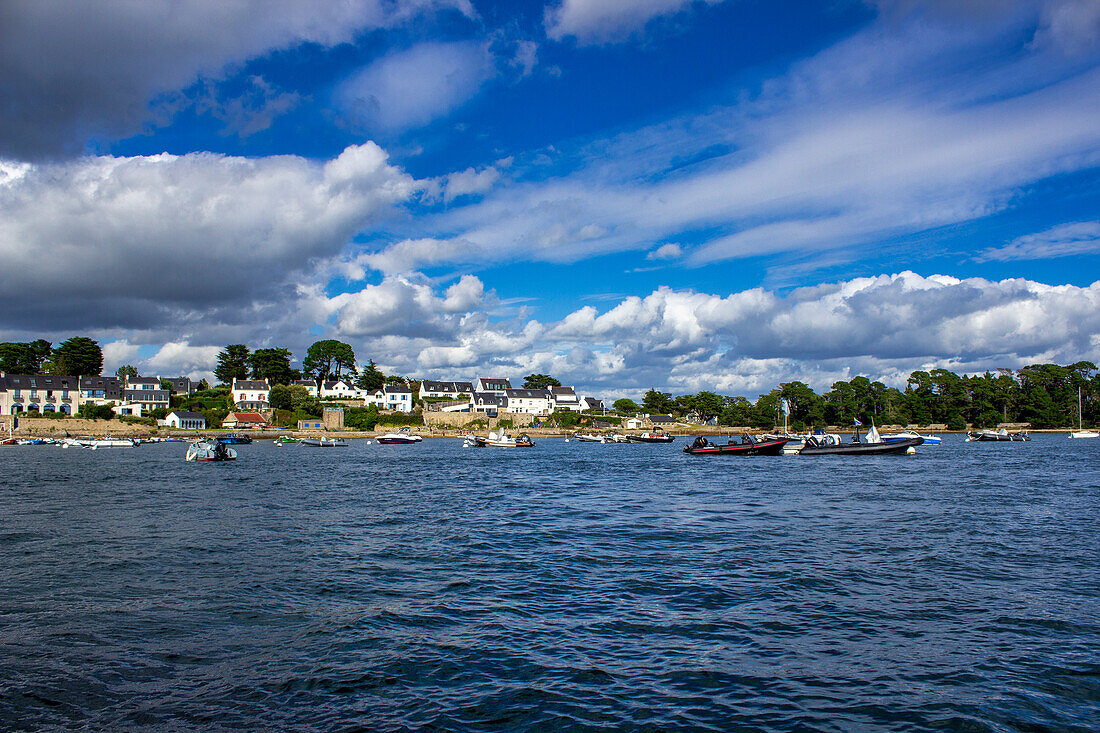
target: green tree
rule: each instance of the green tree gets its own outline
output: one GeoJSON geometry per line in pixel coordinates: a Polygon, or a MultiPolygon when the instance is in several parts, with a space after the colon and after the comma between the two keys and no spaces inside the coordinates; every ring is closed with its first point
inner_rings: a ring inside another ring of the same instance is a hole
{"type": "Polygon", "coordinates": [[[31,342],[10,342],[0,343],[0,371],[7,373],[36,375],[42,372],[44,363],[51,353],[52,349],[52,343],[43,339],[39,339],[31,342]]]}
{"type": "Polygon", "coordinates": [[[535,389],[555,387],[561,386],[560,381],[548,375],[542,374],[529,374],[524,379],[523,388],[528,389],[535,389]]]}
{"type": "Polygon", "coordinates": [[[350,345],[339,341],[330,339],[316,342],[310,346],[303,362],[303,372],[313,378],[319,386],[331,377],[339,379],[345,370],[354,375],[356,362],[354,351],[350,345]]]}
{"type": "Polygon", "coordinates": [[[377,391],[383,387],[385,383],[385,376],[372,359],[362,368],[356,381],[356,388],[371,392],[377,391]]]}
{"type": "Polygon", "coordinates": [[[635,414],[640,412],[640,408],[633,400],[626,398],[620,398],[613,402],[612,407],[617,413],[624,414],[635,414]]]}
{"type": "Polygon", "coordinates": [[[139,375],[138,370],[132,365],[127,364],[119,367],[115,373],[117,378],[124,381],[130,378],[137,378],[139,375]]]}
{"type": "Polygon", "coordinates": [[[302,411],[312,406],[316,399],[311,396],[307,388],[302,385],[293,385],[277,384],[270,389],[269,400],[273,408],[290,411],[302,411]]]}
{"type": "Polygon", "coordinates": [[[221,384],[231,385],[234,379],[246,379],[249,373],[250,361],[250,351],[245,344],[235,344],[226,346],[217,356],[217,366],[214,371],[214,375],[221,384]]]}
{"type": "Polygon", "coordinates": [[[249,358],[252,379],[267,379],[270,385],[288,385],[300,376],[298,372],[292,369],[290,363],[292,354],[287,348],[269,348],[255,350],[249,358]]]}
{"type": "Polygon", "coordinates": [[[701,421],[705,422],[720,415],[725,407],[724,399],[716,393],[707,391],[703,391],[695,395],[692,395],[687,401],[687,407],[698,415],[701,421]]]}
{"type": "Polygon", "coordinates": [[[671,393],[664,393],[651,389],[644,395],[642,406],[644,410],[647,414],[670,414],[675,408],[675,403],[672,397],[671,393]]]}
{"type": "Polygon", "coordinates": [[[103,360],[102,352],[97,341],[84,337],[73,337],[58,345],[52,352],[49,360],[45,365],[47,372],[54,375],[91,376],[101,375],[103,360]]]}
{"type": "Polygon", "coordinates": [[[724,402],[723,409],[719,416],[719,424],[726,426],[749,426],[752,422],[753,405],[744,397],[738,396],[736,397],[725,397],[724,402]]]}

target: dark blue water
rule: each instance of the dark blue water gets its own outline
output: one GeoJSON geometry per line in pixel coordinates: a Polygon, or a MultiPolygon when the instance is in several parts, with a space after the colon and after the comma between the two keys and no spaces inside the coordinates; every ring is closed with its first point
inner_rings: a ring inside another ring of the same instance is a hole
{"type": "Polygon", "coordinates": [[[408,447],[355,444],[345,449],[240,445],[233,464],[187,464],[182,443],[93,451],[38,447],[0,448],[0,730],[136,730],[585,729],[1085,731],[1100,727],[1100,442],[1039,435],[1029,444],[966,444],[950,435],[943,446],[910,457],[692,458],[674,446],[578,444],[544,438],[533,450],[463,449],[456,439],[408,447]]]}

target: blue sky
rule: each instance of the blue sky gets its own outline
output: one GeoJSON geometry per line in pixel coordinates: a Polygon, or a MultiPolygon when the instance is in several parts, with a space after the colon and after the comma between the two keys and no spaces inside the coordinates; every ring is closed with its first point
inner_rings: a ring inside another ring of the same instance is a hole
{"type": "Polygon", "coordinates": [[[391,372],[438,379],[547,372],[592,394],[635,395],[648,388],[752,395],[798,378],[820,388],[858,373],[897,384],[913,369],[941,366],[963,371],[1100,357],[1100,0],[856,0],[821,3],[745,0],[560,0],[492,3],[463,0],[355,0],[346,3],[248,2],[226,5],[193,0],[175,3],[13,3],[0,34],[0,237],[0,340],[92,334],[104,344],[108,368],[134,362],[143,372],[206,374],[224,343],[290,347],[299,358],[317,336],[340,338],[391,372]]]}

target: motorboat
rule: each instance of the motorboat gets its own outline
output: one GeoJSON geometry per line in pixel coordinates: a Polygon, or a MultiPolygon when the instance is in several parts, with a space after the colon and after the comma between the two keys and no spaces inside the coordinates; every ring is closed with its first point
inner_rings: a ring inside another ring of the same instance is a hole
{"type": "Polygon", "coordinates": [[[918,437],[923,438],[923,445],[940,445],[942,441],[941,437],[932,435],[921,435],[911,430],[907,430],[899,433],[887,434],[881,435],[883,442],[893,442],[910,439],[918,437]]]}
{"type": "Polygon", "coordinates": [[[509,435],[503,429],[498,432],[490,432],[487,437],[472,435],[467,436],[463,445],[474,447],[533,447],[534,443],[527,434],[522,434],[516,438],[509,435]]]}
{"type": "Polygon", "coordinates": [[[301,439],[287,435],[278,437],[274,442],[275,445],[281,446],[284,445],[299,444],[303,441],[301,439]]]}
{"type": "Polygon", "coordinates": [[[1009,433],[1004,427],[996,430],[990,429],[983,430],[976,432],[968,432],[965,442],[1008,442],[1029,441],[1030,437],[1026,431],[1009,433]]]}
{"type": "Polygon", "coordinates": [[[231,461],[237,459],[237,452],[233,449],[227,447],[226,444],[220,441],[201,441],[190,444],[185,459],[187,461],[197,461],[201,462],[214,461],[231,461]]]}
{"type": "Polygon", "coordinates": [[[605,436],[597,434],[573,434],[573,438],[579,442],[586,442],[605,443],[605,436]]]}
{"type": "Polygon", "coordinates": [[[851,441],[845,441],[837,434],[816,433],[808,437],[798,455],[842,455],[857,456],[903,454],[914,452],[916,447],[923,444],[923,440],[920,436],[893,441],[884,441],[873,424],[867,432],[864,440],[860,440],[859,425],[857,421],[856,432],[851,441]]]}
{"type": "Polygon", "coordinates": [[[1078,439],[1091,439],[1100,438],[1100,432],[1092,430],[1084,430],[1082,420],[1082,409],[1081,390],[1079,387],[1078,404],[1079,427],[1078,430],[1070,433],[1068,437],[1078,439]]]}
{"type": "Polygon", "coordinates": [[[376,438],[377,442],[381,444],[413,444],[422,442],[423,438],[419,435],[412,434],[408,427],[404,427],[397,432],[391,432],[376,438]]]}
{"type": "Polygon", "coordinates": [[[65,441],[71,445],[76,445],[80,447],[94,449],[135,447],[136,444],[134,440],[125,438],[108,438],[84,438],[70,439],[65,441]]]}
{"type": "Polygon", "coordinates": [[[238,434],[228,434],[217,437],[218,442],[229,445],[240,444],[250,444],[254,441],[250,436],[238,434]]]}
{"type": "Polygon", "coordinates": [[[783,454],[785,445],[790,441],[784,438],[759,440],[746,433],[741,438],[739,442],[735,442],[732,437],[725,444],[719,443],[713,443],[703,436],[699,436],[689,445],[684,448],[684,453],[691,455],[739,455],[743,456],[764,455],[778,456],[783,454]]]}
{"type": "Polygon", "coordinates": [[[347,442],[337,438],[329,438],[323,437],[321,438],[305,438],[301,440],[301,445],[312,447],[349,447],[347,442]]]}
{"type": "Polygon", "coordinates": [[[630,442],[641,443],[672,443],[676,438],[659,428],[650,431],[644,432],[638,435],[630,435],[626,436],[630,442]]]}

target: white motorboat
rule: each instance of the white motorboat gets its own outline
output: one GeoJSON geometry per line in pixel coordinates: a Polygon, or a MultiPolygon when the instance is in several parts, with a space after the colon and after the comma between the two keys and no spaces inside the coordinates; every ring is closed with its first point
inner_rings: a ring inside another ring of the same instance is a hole
{"type": "Polygon", "coordinates": [[[1069,438],[1082,439],[1091,439],[1100,438],[1100,432],[1083,429],[1082,414],[1082,407],[1081,390],[1079,387],[1078,404],[1079,429],[1069,434],[1069,438]]]}
{"type": "Polygon", "coordinates": [[[70,439],[65,442],[85,448],[97,449],[106,448],[113,448],[134,447],[136,444],[134,440],[122,438],[80,438],[76,439],[70,439]]]}
{"type": "Polygon", "coordinates": [[[465,446],[480,447],[533,447],[535,443],[525,434],[515,437],[508,435],[506,431],[502,429],[498,432],[490,432],[488,437],[484,437],[473,435],[467,436],[464,442],[465,446]]]}
{"type": "Polygon", "coordinates": [[[312,447],[348,447],[348,443],[340,439],[323,437],[318,439],[312,438],[306,438],[301,440],[301,445],[312,447]]]}
{"type": "Polygon", "coordinates": [[[419,435],[412,434],[408,427],[404,427],[397,432],[392,432],[375,438],[379,444],[413,444],[422,442],[423,438],[419,435]]]}
{"type": "Polygon", "coordinates": [[[605,442],[605,437],[597,434],[593,434],[587,435],[578,433],[573,436],[574,439],[580,442],[590,442],[601,443],[605,442]]]}
{"type": "Polygon", "coordinates": [[[931,435],[921,435],[911,429],[897,433],[881,435],[883,442],[894,442],[902,440],[906,440],[919,437],[924,440],[923,445],[940,445],[942,441],[941,437],[931,435]]]}
{"type": "Polygon", "coordinates": [[[187,461],[195,461],[199,462],[214,461],[229,461],[237,459],[237,452],[218,441],[202,441],[193,443],[189,447],[185,459],[187,461]]]}

